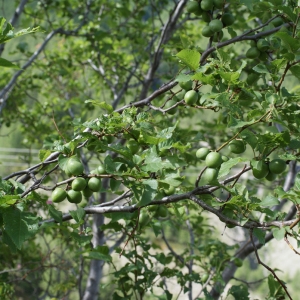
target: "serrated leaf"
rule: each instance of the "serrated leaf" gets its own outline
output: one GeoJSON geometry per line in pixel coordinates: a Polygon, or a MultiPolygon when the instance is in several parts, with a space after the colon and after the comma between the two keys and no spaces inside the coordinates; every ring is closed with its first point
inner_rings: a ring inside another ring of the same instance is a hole
{"type": "Polygon", "coordinates": [[[76,211],[69,211],[70,214],[74,220],[78,223],[82,220],[83,220],[83,219],[85,215],[85,210],[83,208],[79,207],[76,211]]]}
{"type": "Polygon", "coordinates": [[[189,68],[195,71],[198,68],[200,60],[200,53],[197,51],[189,49],[184,49],[175,55],[179,58],[180,58],[181,62],[189,68]]]}

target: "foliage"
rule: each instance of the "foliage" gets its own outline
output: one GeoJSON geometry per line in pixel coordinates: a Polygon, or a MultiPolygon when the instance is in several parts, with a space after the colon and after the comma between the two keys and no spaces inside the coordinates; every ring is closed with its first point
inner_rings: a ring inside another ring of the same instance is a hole
{"type": "MultiPolygon", "coordinates": [[[[8,299],[13,294],[39,298],[43,297],[85,299],[171,299],[185,294],[190,299],[218,299],[238,268],[246,268],[242,261],[254,252],[258,263],[272,274],[261,283],[265,291],[261,297],[280,299],[291,296],[278,272],[260,259],[258,250],[275,237],[278,243],[286,243],[298,254],[288,239],[300,239],[297,232],[300,180],[296,170],[300,145],[298,97],[299,91],[299,7],[292,1],[273,0],[189,1],[81,1],[53,1],[43,0],[18,6],[18,19],[20,26],[34,26],[14,34],[12,25],[1,18],[1,42],[29,33],[27,37],[10,40],[4,49],[2,67],[18,67],[18,71],[2,68],[0,114],[2,128],[18,124],[24,148],[38,147],[40,163],[23,170],[7,171],[0,180],[1,265],[4,271],[0,275],[0,296],[8,299]],[[245,233],[245,241],[225,243],[219,239],[219,228],[238,234],[245,233]],[[32,35],[40,29],[37,25],[45,31],[32,35]]],[[[252,292],[248,285],[234,282],[227,292],[236,299],[249,299],[252,292]]]]}

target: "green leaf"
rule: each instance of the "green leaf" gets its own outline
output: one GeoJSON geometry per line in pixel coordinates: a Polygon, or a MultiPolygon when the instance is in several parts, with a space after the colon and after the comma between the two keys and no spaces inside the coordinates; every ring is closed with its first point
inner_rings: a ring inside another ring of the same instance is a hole
{"type": "Polygon", "coordinates": [[[274,238],[279,241],[280,240],[282,240],[284,238],[286,231],[284,227],[280,228],[274,228],[272,231],[274,238]]]}
{"type": "Polygon", "coordinates": [[[249,295],[248,288],[244,285],[237,285],[239,286],[234,285],[229,289],[228,294],[233,296],[235,300],[236,299],[243,300],[247,300],[249,299],[249,295]]]}
{"type": "Polygon", "coordinates": [[[279,31],[273,36],[279,37],[282,41],[286,48],[293,53],[296,53],[297,51],[300,47],[300,41],[296,39],[291,36],[286,32],[279,31]]]}
{"type": "Polygon", "coordinates": [[[76,211],[69,211],[70,214],[74,220],[78,223],[82,220],[83,220],[83,219],[85,215],[85,210],[83,208],[79,207],[76,211]]]}
{"type": "Polygon", "coordinates": [[[265,64],[261,64],[261,63],[259,64],[254,67],[253,66],[253,70],[257,72],[258,73],[264,74],[268,74],[271,72],[266,68],[265,64]]]}
{"type": "Polygon", "coordinates": [[[265,242],[266,231],[262,230],[258,228],[254,228],[253,231],[254,236],[257,237],[258,241],[262,244],[263,244],[264,246],[265,242]]]}
{"type": "Polygon", "coordinates": [[[177,57],[180,58],[181,62],[189,68],[195,71],[198,67],[200,62],[200,53],[197,51],[189,49],[185,49],[176,54],[177,57]]]}
{"type": "Polygon", "coordinates": [[[144,184],[145,186],[142,192],[140,200],[137,205],[137,207],[145,206],[146,205],[150,203],[155,197],[157,195],[158,183],[156,180],[147,180],[143,182],[143,186],[144,184]]]}
{"type": "Polygon", "coordinates": [[[113,107],[105,102],[104,101],[100,102],[96,100],[85,100],[85,103],[90,103],[97,107],[99,107],[108,112],[109,114],[113,112],[114,111],[113,107]]]}
{"type": "Polygon", "coordinates": [[[17,69],[21,69],[20,67],[3,58],[0,58],[0,67],[13,68],[17,69]]]}
{"type": "Polygon", "coordinates": [[[15,204],[20,198],[20,196],[18,195],[3,195],[5,196],[0,196],[0,207],[6,208],[10,206],[15,204]]]}
{"type": "Polygon", "coordinates": [[[267,196],[266,196],[262,202],[260,204],[261,206],[266,207],[278,205],[281,202],[278,199],[273,196],[269,195],[267,196]]]}
{"type": "Polygon", "coordinates": [[[218,176],[218,178],[220,178],[225,176],[230,173],[231,168],[241,162],[249,161],[248,160],[248,159],[240,157],[238,157],[236,158],[230,159],[226,162],[222,163],[218,176]]]}
{"type": "Polygon", "coordinates": [[[3,215],[4,229],[17,248],[21,249],[23,242],[30,237],[36,233],[38,229],[38,218],[31,213],[25,212],[21,212],[20,210],[13,207],[10,207],[4,211],[3,215]]]}
{"type": "Polygon", "coordinates": [[[62,212],[57,210],[56,209],[53,205],[48,205],[48,208],[50,216],[58,223],[61,223],[62,221],[62,212]]]}
{"type": "Polygon", "coordinates": [[[88,255],[85,255],[84,253],[84,257],[88,259],[102,260],[107,262],[111,262],[112,260],[112,258],[110,254],[109,253],[109,248],[106,246],[97,246],[96,248],[88,253],[88,255]]]}
{"type": "Polygon", "coordinates": [[[296,65],[294,66],[292,66],[289,70],[296,78],[300,80],[300,66],[296,65]]]}
{"type": "Polygon", "coordinates": [[[41,162],[45,161],[47,158],[51,153],[51,152],[50,150],[42,149],[39,151],[39,158],[41,162]]]}

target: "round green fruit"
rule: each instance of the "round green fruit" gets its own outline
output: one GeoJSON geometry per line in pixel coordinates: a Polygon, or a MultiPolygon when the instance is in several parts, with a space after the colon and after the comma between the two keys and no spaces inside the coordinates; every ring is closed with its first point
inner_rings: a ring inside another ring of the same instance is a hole
{"type": "Polygon", "coordinates": [[[248,49],[246,53],[246,57],[250,59],[254,59],[259,57],[261,53],[260,52],[257,48],[258,47],[252,47],[248,49]]]}
{"type": "Polygon", "coordinates": [[[202,31],[202,35],[205,37],[210,37],[214,35],[214,34],[213,30],[212,32],[209,26],[208,25],[204,27],[203,27],[202,31]]]}
{"type": "Polygon", "coordinates": [[[226,162],[230,159],[226,156],[222,155],[221,158],[222,158],[222,162],[226,162]]]}
{"type": "Polygon", "coordinates": [[[54,203],[58,203],[63,201],[63,200],[67,198],[67,192],[63,189],[58,187],[58,188],[55,189],[52,193],[51,198],[54,203]]]}
{"type": "Polygon", "coordinates": [[[69,190],[67,193],[67,198],[70,203],[72,203],[79,204],[82,200],[82,196],[81,192],[72,190],[69,190]]]}
{"type": "Polygon", "coordinates": [[[127,146],[133,155],[137,153],[139,149],[139,144],[136,140],[132,139],[131,139],[127,142],[127,146]]]}
{"type": "Polygon", "coordinates": [[[217,152],[211,152],[206,156],[205,160],[206,166],[209,168],[219,168],[222,163],[222,159],[221,155],[217,152]]]}
{"type": "Polygon", "coordinates": [[[101,186],[101,179],[94,177],[93,177],[89,179],[88,184],[88,188],[94,192],[98,192],[100,190],[101,186]]]}
{"type": "Polygon", "coordinates": [[[83,166],[79,159],[76,157],[73,157],[69,158],[66,165],[67,173],[68,173],[72,175],[77,176],[82,174],[84,170],[83,166]]]}
{"type": "Polygon", "coordinates": [[[202,160],[205,160],[206,156],[209,154],[210,150],[208,148],[202,147],[204,148],[199,148],[196,153],[196,157],[202,160]]]}
{"type": "Polygon", "coordinates": [[[180,82],[179,85],[181,88],[187,91],[192,89],[193,83],[192,81],[187,81],[183,82],[180,82]]]}
{"type": "Polygon", "coordinates": [[[204,273],[201,277],[201,282],[203,283],[207,282],[208,278],[209,278],[209,274],[208,273],[204,273]]]}
{"type": "Polygon", "coordinates": [[[224,13],[221,19],[222,23],[223,21],[224,26],[228,26],[232,25],[235,21],[235,20],[234,16],[230,13],[224,13]]]}
{"type": "Polygon", "coordinates": [[[215,34],[214,35],[213,40],[214,42],[218,42],[221,41],[222,37],[223,39],[223,31],[222,30],[220,31],[215,34]]]}
{"type": "Polygon", "coordinates": [[[185,102],[189,105],[192,105],[196,103],[198,99],[198,94],[195,90],[191,90],[187,92],[186,93],[184,97],[185,102]]]}
{"type": "Polygon", "coordinates": [[[93,191],[88,188],[88,185],[82,192],[82,193],[85,198],[89,198],[91,195],[92,197],[93,191]]]}
{"type": "Polygon", "coordinates": [[[240,154],[245,152],[246,148],[245,143],[244,145],[243,141],[239,140],[234,140],[229,143],[229,148],[232,153],[236,154],[240,154]]]}
{"type": "Polygon", "coordinates": [[[284,172],[286,168],[286,162],[284,160],[280,159],[276,159],[272,160],[269,164],[269,168],[270,172],[271,172],[275,174],[280,174],[284,172]]]}
{"type": "Polygon", "coordinates": [[[205,10],[202,14],[202,20],[207,23],[209,23],[210,22],[212,18],[210,13],[206,11],[205,10]]]}
{"type": "Polygon", "coordinates": [[[274,19],[271,23],[274,27],[276,27],[281,26],[284,22],[281,17],[278,17],[274,19]]]}
{"type": "Polygon", "coordinates": [[[219,20],[213,20],[211,21],[210,21],[209,25],[208,25],[210,29],[213,33],[216,33],[222,30],[223,26],[223,23],[219,20]]]}
{"type": "Polygon", "coordinates": [[[187,11],[190,13],[194,13],[194,14],[199,16],[200,14],[201,16],[202,10],[200,6],[199,2],[195,1],[191,1],[187,3],[187,11]]]}
{"type": "Polygon", "coordinates": [[[168,215],[168,211],[167,207],[163,205],[159,205],[159,206],[156,211],[154,216],[157,217],[166,218],[168,215]]]}
{"type": "Polygon", "coordinates": [[[258,179],[260,179],[264,178],[268,175],[269,171],[269,167],[268,166],[265,162],[261,162],[261,164],[259,163],[257,168],[255,167],[252,168],[253,176],[258,179]]]}
{"type": "Polygon", "coordinates": [[[219,173],[218,169],[214,168],[207,168],[204,172],[202,176],[202,180],[203,179],[205,184],[212,184],[217,183],[218,171],[219,173]]]}
{"type": "Polygon", "coordinates": [[[139,218],[139,227],[140,229],[145,226],[149,223],[151,219],[148,213],[144,212],[141,212],[139,218]]]}
{"type": "Polygon", "coordinates": [[[165,189],[163,190],[165,195],[168,196],[173,195],[175,192],[175,187],[170,185],[168,189],[165,189]]]}
{"type": "Polygon", "coordinates": [[[99,167],[98,165],[96,172],[97,170],[97,174],[102,175],[100,174],[105,174],[106,172],[103,166],[104,165],[100,165],[99,167]]]}
{"type": "Polygon", "coordinates": [[[270,47],[270,45],[268,41],[264,39],[259,39],[256,46],[259,51],[267,51],[270,47]]]}
{"type": "Polygon", "coordinates": [[[224,5],[224,1],[222,0],[213,0],[213,4],[215,8],[220,9],[222,9],[224,5]]]}
{"type": "MultiPolygon", "coordinates": [[[[164,108],[167,109],[168,109],[177,103],[175,100],[169,100],[166,104],[164,108]]],[[[167,114],[174,115],[176,113],[177,109],[177,107],[175,107],[167,111],[167,114]]]]}
{"type": "Polygon", "coordinates": [[[202,0],[201,3],[201,8],[206,11],[212,10],[214,5],[213,1],[211,0],[202,0]]]}
{"type": "Polygon", "coordinates": [[[243,260],[239,258],[235,258],[233,261],[234,263],[237,267],[241,267],[243,264],[243,260]]]}
{"type": "Polygon", "coordinates": [[[255,73],[250,73],[247,77],[246,81],[248,85],[252,85],[258,81],[259,75],[255,73]]]}
{"type": "Polygon", "coordinates": [[[276,179],[277,175],[269,171],[269,172],[265,178],[266,180],[270,181],[274,181],[276,179]]]}
{"type": "Polygon", "coordinates": [[[71,186],[74,191],[80,191],[84,190],[87,184],[87,183],[85,179],[81,177],[77,177],[79,178],[75,178],[72,182],[71,186]]]}

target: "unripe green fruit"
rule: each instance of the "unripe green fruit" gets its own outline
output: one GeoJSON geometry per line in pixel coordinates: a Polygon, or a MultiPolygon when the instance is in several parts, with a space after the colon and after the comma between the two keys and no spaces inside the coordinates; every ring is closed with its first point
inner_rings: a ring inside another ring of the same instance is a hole
{"type": "Polygon", "coordinates": [[[266,180],[270,181],[274,181],[276,179],[277,175],[269,171],[269,172],[265,178],[266,180]]]}
{"type": "Polygon", "coordinates": [[[256,82],[257,82],[259,75],[254,73],[250,73],[247,77],[246,81],[248,85],[251,85],[255,83],[256,82]]]}
{"type": "Polygon", "coordinates": [[[274,19],[271,23],[274,27],[277,27],[283,24],[284,22],[281,17],[278,17],[274,19]]]}
{"type": "Polygon", "coordinates": [[[229,13],[224,13],[221,19],[221,20],[225,26],[229,26],[233,24],[235,21],[235,19],[233,15],[229,13]]]}
{"type": "Polygon", "coordinates": [[[196,153],[196,157],[202,160],[205,160],[206,156],[209,154],[210,150],[208,148],[202,147],[204,148],[199,148],[196,153]]]}
{"type": "Polygon", "coordinates": [[[168,187],[170,188],[166,189],[163,190],[165,195],[168,196],[173,195],[175,192],[175,187],[174,186],[170,186],[168,187]]]}
{"type": "Polygon", "coordinates": [[[67,192],[63,189],[58,187],[58,188],[55,189],[52,193],[51,198],[54,203],[58,203],[63,201],[67,196],[67,192]]]}
{"type": "Polygon", "coordinates": [[[234,263],[237,267],[241,267],[243,264],[243,260],[239,258],[235,258],[233,261],[234,263]]]}
{"type": "Polygon", "coordinates": [[[189,105],[192,105],[196,103],[198,99],[198,94],[195,90],[191,90],[187,92],[186,93],[184,97],[185,102],[189,105]]]}
{"type": "Polygon", "coordinates": [[[168,211],[167,207],[163,205],[159,205],[159,206],[156,211],[154,215],[155,217],[159,217],[164,218],[168,216],[168,211]]]}
{"type": "Polygon", "coordinates": [[[84,170],[83,166],[79,159],[76,157],[72,157],[68,159],[66,166],[66,170],[69,174],[77,176],[82,174],[84,170]]]}
{"type": "Polygon", "coordinates": [[[101,165],[97,167],[97,174],[102,175],[100,174],[105,174],[106,172],[103,166],[101,165]]]}
{"type": "Polygon", "coordinates": [[[101,186],[101,179],[94,177],[93,177],[89,179],[88,184],[88,188],[94,192],[98,192],[100,190],[101,186]]]}
{"type": "Polygon", "coordinates": [[[222,162],[226,162],[230,159],[226,156],[222,155],[221,158],[222,158],[222,162]]]}
{"type": "Polygon", "coordinates": [[[209,37],[213,36],[214,32],[212,31],[208,25],[204,27],[203,26],[202,32],[201,32],[204,37],[209,37]]]}
{"type": "Polygon", "coordinates": [[[221,31],[223,27],[223,23],[219,20],[212,20],[211,22],[210,20],[209,26],[210,30],[214,33],[221,31]]]}
{"type": "Polygon", "coordinates": [[[245,152],[246,148],[244,143],[240,140],[234,140],[229,143],[229,148],[232,153],[236,154],[240,154],[244,152],[245,152]]]}
{"type": "Polygon", "coordinates": [[[212,10],[214,5],[212,0],[202,0],[201,4],[201,8],[206,11],[211,10],[212,10]]]}
{"type": "Polygon", "coordinates": [[[213,4],[215,8],[220,9],[222,9],[224,4],[224,1],[222,0],[213,0],[213,4]]]}
{"type": "Polygon", "coordinates": [[[139,229],[140,229],[145,226],[149,223],[151,219],[148,213],[144,212],[141,212],[139,218],[139,229]]]}
{"type": "Polygon", "coordinates": [[[221,155],[217,152],[211,152],[206,156],[205,160],[206,166],[209,168],[218,168],[222,163],[222,159],[221,155]]]}
{"type": "Polygon", "coordinates": [[[211,14],[209,12],[205,11],[203,11],[202,16],[202,20],[207,23],[209,23],[212,19],[211,14]]]}
{"type": "Polygon", "coordinates": [[[246,57],[250,59],[254,59],[259,57],[261,53],[260,52],[257,48],[258,47],[252,47],[248,49],[246,53],[246,57]]]}
{"type": "Polygon", "coordinates": [[[253,176],[258,179],[260,179],[264,178],[268,175],[269,171],[269,167],[268,166],[265,162],[260,162],[262,163],[257,165],[259,166],[257,168],[255,167],[252,168],[253,176]]]}
{"type": "Polygon", "coordinates": [[[222,30],[220,31],[215,34],[214,35],[213,40],[214,42],[218,42],[221,41],[222,37],[223,39],[223,31],[222,30]]]}
{"type": "Polygon", "coordinates": [[[132,139],[131,139],[127,142],[127,146],[133,155],[137,153],[139,149],[139,144],[136,140],[132,139]]]}
{"type": "Polygon", "coordinates": [[[88,186],[82,191],[82,193],[85,198],[90,198],[88,197],[92,196],[93,192],[94,191],[90,190],[88,186]]]}
{"type": "Polygon", "coordinates": [[[70,203],[75,203],[77,204],[81,202],[82,200],[82,196],[81,192],[72,190],[69,190],[67,193],[67,198],[70,203]]]}
{"type": "Polygon", "coordinates": [[[202,10],[200,6],[199,2],[196,1],[192,1],[187,3],[187,11],[190,13],[194,13],[194,14],[199,16],[200,14],[201,16],[202,10]]]}
{"type": "Polygon", "coordinates": [[[201,277],[201,282],[204,283],[208,280],[209,276],[209,274],[208,273],[204,273],[201,277]]]}
{"type": "Polygon", "coordinates": [[[259,39],[256,46],[259,51],[267,51],[270,47],[270,45],[268,41],[264,39],[259,39]]]}
{"type": "MultiPolygon", "coordinates": [[[[177,102],[173,100],[169,100],[166,104],[164,108],[167,109],[171,107],[177,103],[177,102]]],[[[177,109],[177,107],[176,107],[172,108],[173,109],[167,111],[167,114],[174,115],[176,113],[177,109]]]]}
{"type": "Polygon", "coordinates": [[[275,174],[280,174],[284,172],[286,168],[286,162],[284,160],[280,159],[276,159],[272,160],[269,164],[269,168],[270,172],[271,172],[275,174]]]}
{"type": "Polygon", "coordinates": [[[81,177],[77,177],[79,178],[75,178],[72,182],[71,186],[74,191],[80,191],[84,190],[87,184],[87,183],[85,179],[81,177]]]}
{"type": "Polygon", "coordinates": [[[217,183],[218,171],[219,173],[218,169],[214,168],[207,168],[204,172],[202,176],[202,180],[203,179],[205,184],[212,184],[217,183]]]}
{"type": "Polygon", "coordinates": [[[193,83],[192,81],[187,81],[183,82],[179,82],[179,86],[183,89],[187,91],[192,89],[193,83]]]}

